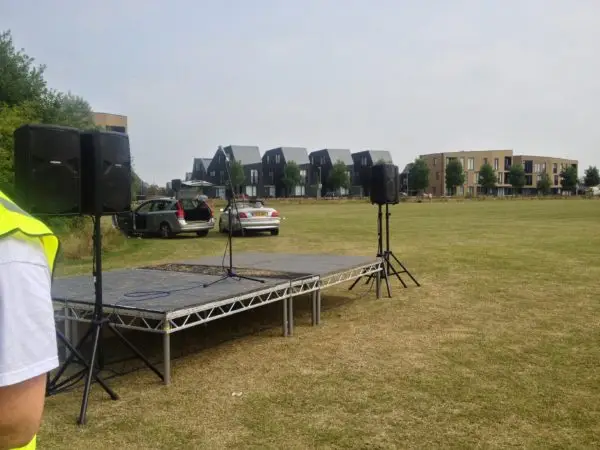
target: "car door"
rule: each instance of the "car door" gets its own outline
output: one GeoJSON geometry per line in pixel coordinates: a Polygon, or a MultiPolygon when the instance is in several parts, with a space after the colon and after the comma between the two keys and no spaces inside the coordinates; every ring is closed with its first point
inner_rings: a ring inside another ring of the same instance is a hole
{"type": "Polygon", "coordinates": [[[148,231],[154,233],[159,232],[161,223],[166,222],[172,226],[170,219],[170,216],[174,216],[174,212],[170,207],[172,202],[169,200],[154,200],[151,209],[147,215],[148,219],[148,231]]]}
{"type": "Polygon", "coordinates": [[[151,210],[153,205],[153,201],[148,201],[143,203],[136,209],[134,213],[134,217],[135,231],[143,233],[144,232],[148,232],[148,215],[151,210]]]}

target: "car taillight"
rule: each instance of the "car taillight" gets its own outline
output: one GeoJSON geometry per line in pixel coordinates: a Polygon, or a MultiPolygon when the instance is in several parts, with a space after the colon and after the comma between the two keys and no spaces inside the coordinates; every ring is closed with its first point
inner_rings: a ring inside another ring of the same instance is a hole
{"type": "Polygon", "coordinates": [[[248,218],[247,214],[244,212],[240,212],[239,214],[239,218],[248,218]]]}
{"type": "Polygon", "coordinates": [[[181,202],[177,202],[177,205],[176,216],[178,220],[184,220],[185,218],[184,210],[181,204],[181,202]]]}
{"type": "Polygon", "coordinates": [[[271,213],[271,217],[279,217],[279,213],[278,211],[274,211],[271,213]]]}

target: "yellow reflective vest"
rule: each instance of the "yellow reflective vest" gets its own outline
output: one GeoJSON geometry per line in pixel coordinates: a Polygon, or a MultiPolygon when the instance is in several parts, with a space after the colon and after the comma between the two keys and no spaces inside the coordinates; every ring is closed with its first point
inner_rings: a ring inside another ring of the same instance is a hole
{"type": "MultiPolygon", "coordinates": [[[[23,210],[0,190],[0,239],[9,236],[25,240],[40,240],[44,249],[51,273],[54,273],[55,262],[59,247],[59,243],[58,239],[46,225],[23,210]]],[[[15,450],[36,450],[36,439],[35,435],[31,442],[24,447],[15,450]]]]}

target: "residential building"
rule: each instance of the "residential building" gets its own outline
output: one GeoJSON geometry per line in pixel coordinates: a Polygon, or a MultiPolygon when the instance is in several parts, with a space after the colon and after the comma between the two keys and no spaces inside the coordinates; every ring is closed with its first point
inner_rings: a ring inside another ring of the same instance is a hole
{"type": "Polygon", "coordinates": [[[392,156],[389,151],[375,150],[364,150],[352,154],[354,170],[354,178],[355,184],[361,187],[361,194],[368,197],[370,194],[371,180],[371,170],[372,166],[380,162],[389,163],[393,164],[392,156]]]}
{"type": "Polygon", "coordinates": [[[191,179],[197,181],[208,181],[208,168],[212,160],[213,159],[207,158],[194,158],[191,179]]]}
{"type": "Polygon", "coordinates": [[[559,194],[562,192],[561,185],[561,180],[560,173],[565,169],[570,166],[578,167],[578,161],[575,160],[551,157],[526,155],[518,155],[513,158],[513,164],[520,164],[524,167],[526,183],[522,192],[524,195],[537,193],[537,183],[541,179],[542,173],[546,172],[549,176],[551,185],[551,192],[554,194],[559,194]]]}
{"type": "MultiPolygon", "coordinates": [[[[314,151],[309,154],[309,158],[311,169],[309,176],[312,184],[317,185],[317,196],[322,196],[330,192],[335,192],[336,190],[330,183],[329,178],[333,165],[340,161],[346,165],[347,171],[351,186],[354,186],[354,162],[350,150],[346,149],[323,149],[314,151]]],[[[349,190],[345,188],[337,189],[337,195],[348,195],[349,190]]]]}
{"type": "Polygon", "coordinates": [[[262,157],[263,178],[264,186],[264,196],[269,197],[306,196],[306,187],[309,181],[310,164],[307,149],[300,147],[279,147],[273,149],[267,150],[262,157]],[[294,188],[293,192],[287,192],[287,189],[283,181],[285,166],[291,162],[295,162],[298,166],[300,171],[301,184],[294,188]]]}
{"type": "Polygon", "coordinates": [[[429,187],[425,192],[435,196],[450,195],[445,183],[446,168],[449,162],[455,159],[459,160],[465,172],[465,182],[463,186],[457,186],[456,195],[476,195],[482,192],[479,182],[479,171],[482,165],[489,164],[493,167],[497,177],[497,182],[493,194],[501,196],[512,194],[512,187],[509,181],[509,172],[513,164],[521,163],[525,166],[528,184],[524,188],[523,193],[528,194],[536,192],[537,176],[546,169],[550,175],[551,181],[557,183],[553,185],[553,192],[560,192],[560,177],[554,178],[561,172],[554,173],[554,164],[558,168],[566,164],[578,165],[576,161],[550,157],[513,155],[513,149],[495,150],[461,151],[437,153],[421,155],[429,169],[429,187]],[[536,173],[535,169],[540,169],[536,173]]]}
{"type": "Polygon", "coordinates": [[[415,163],[408,163],[405,167],[399,174],[399,181],[400,191],[409,194],[407,195],[412,195],[414,190],[410,186],[410,180],[409,175],[411,170],[415,163]]]}
{"type": "MultiPolygon", "coordinates": [[[[263,192],[262,185],[262,161],[258,146],[249,146],[231,145],[223,148],[224,152],[228,155],[228,159],[232,162],[236,161],[242,164],[244,171],[244,184],[239,188],[239,192],[250,196],[258,196],[263,192]]],[[[207,181],[211,182],[215,187],[213,194],[216,197],[224,198],[229,181],[227,161],[222,151],[217,150],[208,167],[208,172],[207,181]]]]}
{"type": "Polygon", "coordinates": [[[97,112],[93,112],[93,120],[95,125],[107,131],[119,132],[122,133],[128,133],[128,121],[127,116],[107,113],[97,112]]]}

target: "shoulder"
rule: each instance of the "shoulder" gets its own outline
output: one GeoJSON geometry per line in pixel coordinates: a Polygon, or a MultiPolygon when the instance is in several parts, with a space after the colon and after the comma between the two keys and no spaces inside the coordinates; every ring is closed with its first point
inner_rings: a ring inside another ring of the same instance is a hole
{"type": "Polygon", "coordinates": [[[9,237],[0,239],[0,291],[4,297],[12,292],[29,290],[31,294],[37,294],[44,297],[49,296],[50,285],[51,281],[51,275],[47,260],[41,242],[37,239],[31,239],[25,240],[12,237],[9,237]]]}
{"type": "Polygon", "coordinates": [[[6,237],[1,239],[0,240],[0,265],[13,263],[29,265],[42,266],[47,267],[48,264],[40,240],[36,238],[33,238],[25,240],[14,237],[6,237]]]}

